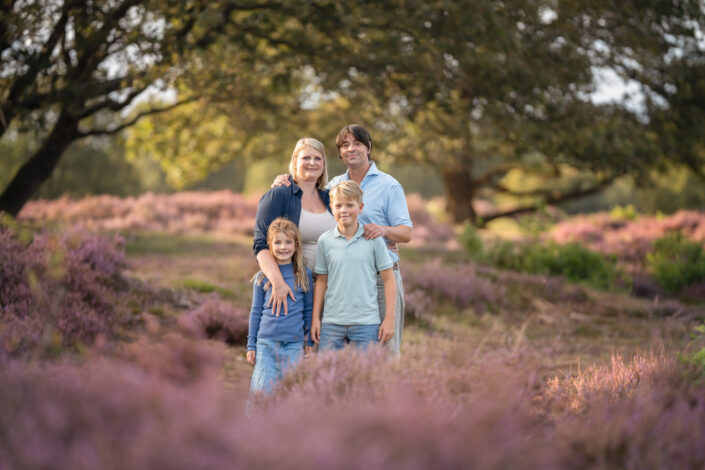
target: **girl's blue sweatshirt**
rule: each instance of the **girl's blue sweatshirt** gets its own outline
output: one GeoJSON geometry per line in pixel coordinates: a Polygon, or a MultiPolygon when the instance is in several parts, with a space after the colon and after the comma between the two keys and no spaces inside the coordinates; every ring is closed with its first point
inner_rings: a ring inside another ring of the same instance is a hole
{"type": "Polygon", "coordinates": [[[292,301],[290,297],[287,297],[288,307],[288,314],[284,315],[282,308],[278,317],[274,315],[272,307],[267,306],[272,293],[271,285],[265,292],[264,287],[268,281],[262,273],[258,273],[262,278],[262,283],[253,282],[253,297],[249,323],[247,350],[256,350],[257,337],[277,341],[305,341],[308,346],[313,344],[310,339],[310,330],[312,317],[313,295],[313,283],[311,271],[306,268],[306,274],[308,278],[309,290],[305,292],[295,286],[293,264],[278,265],[285,281],[293,291],[296,301],[292,301]]]}

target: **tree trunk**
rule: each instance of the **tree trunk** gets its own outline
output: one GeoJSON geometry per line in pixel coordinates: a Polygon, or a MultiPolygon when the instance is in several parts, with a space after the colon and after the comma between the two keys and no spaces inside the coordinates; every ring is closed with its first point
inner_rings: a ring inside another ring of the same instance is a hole
{"type": "Polygon", "coordinates": [[[454,223],[461,223],[468,219],[472,223],[476,223],[477,215],[472,205],[472,201],[474,197],[475,187],[470,168],[467,166],[455,165],[441,168],[441,174],[444,184],[446,199],[446,210],[454,223]]]}
{"type": "Polygon", "coordinates": [[[78,137],[78,121],[73,117],[69,116],[66,111],[62,111],[52,131],[38,150],[18,171],[0,197],[0,212],[5,212],[16,217],[25,204],[51,175],[65,150],[78,137]]]}

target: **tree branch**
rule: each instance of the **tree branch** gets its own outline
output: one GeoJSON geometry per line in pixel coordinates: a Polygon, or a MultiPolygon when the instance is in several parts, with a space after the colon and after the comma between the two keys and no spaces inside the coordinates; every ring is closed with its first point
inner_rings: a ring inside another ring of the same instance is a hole
{"type": "Polygon", "coordinates": [[[112,111],[120,111],[126,107],[141,93],[146,90],[147,86],[143,86],[136,89],[129,93],[125,100],[119,102],[106,97],[92,105],[87,107],[75,114],[79,119],[83,119],[103,109],[109,108],[112,111]]]}
{"type": "Polygon", "coordinates": [[[483,225],[490,221],[498,218],[514,216],[535,211],[540,207],[546,204],[555,204],[597,193],[613,181],[616,176],[610,176],[596,183],[592,186],[584,189],[576,188],[568,192],[559,194],[553,194],[542,201],[537,203],[485,215],[481,215],[483,225]]]}
{"type": "Polygon", "coordinates": [[[492,179],[496,177],[506,173],[513,169],[519,168],[519,165],[505,164],[497,167],[487,172],[483,175],[475,179],[478,186],[485,186],[490,185],[494,187],[500,187],[492,183],[492,179]]]}
{"type": "Polygon", "coordinates": [[[196,97],[192,97],[162,108],[153,108],[147,111],[141,112],[132,119],[112,129],[95,129],[88,131],[79,131],[78,136],[80,138],[99,135],[110,135],[121,131],[135,124],[141,118],[146,116],[163,112],[168,111],[182,105],[196,100],[196,97]]]}
{"type": "Polygon", "coordinates": [[[63,6],[61,15],[45,44],[38,53],[28,58],[27,63],[28,67],[24,74],[15,79],[10,87],[9,92],[3,106],[2,127],[0,127],[0,138],[14,118],[20,111],[22,107],[18,105],[18,100],[22,95],[34,82],[37,76],[42,70],[46,68],[55,47],[58,42],[65,33],[65,29],[69,16],[69,10],[73,7],[76,2],[68,1],[63,6]]]}

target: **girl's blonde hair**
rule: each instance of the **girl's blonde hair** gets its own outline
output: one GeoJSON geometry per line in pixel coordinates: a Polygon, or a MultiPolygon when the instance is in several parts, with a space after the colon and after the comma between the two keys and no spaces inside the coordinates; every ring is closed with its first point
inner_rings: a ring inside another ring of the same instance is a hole
{"type": "Polygon", "coordinates": [[[305,137],[298,140],[293,151],[289,167],[289,171],[292,177],[296,180],[295,168],[299,152],[305,147],[309,147],[321,153],[323,160],[323,171],[321,175],[317,180],[316,185],[319,190],[324,190],[328,182],[327,161],[324,144],[314,138],[309,137],[305,137]]]}
{"type": "MultiPolygon", "coordinates": [[[[267,238],[267,242],[271,249],[274,238],[278,233],[283,233],[293,239],[295,243],[295,251],[292,257],[292,261],[295,283],[295,287],[301,289],[306,293],[310,288],[306,271],[303,261],[301,235],[296,225],[288,219],[281,217],[271,222],[268,229],[267,238]]],[[[262,272],[258,272],[253,278],[253,282],[260,286],[265,277],[262,272]]],[[[265,291],[271,287],[271,282],[268,280],[264,287],[265,291]]]]}

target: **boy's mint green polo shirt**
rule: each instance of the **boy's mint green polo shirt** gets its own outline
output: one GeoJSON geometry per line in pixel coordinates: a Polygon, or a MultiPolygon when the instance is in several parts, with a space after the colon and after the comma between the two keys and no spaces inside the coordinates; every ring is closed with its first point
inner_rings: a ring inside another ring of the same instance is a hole
{"type": "Polygon", "coordinates": [[[358,230],[349,241],[339,231],[337,226],[319,236],[315,270],[316,274],[328,274],[328,284],[324,302],[322,323],[345,325],[367,325],[380,323],[376,278],[377,272],[391,268],[393,263],[382,237],[378,237],[372,240],[365,240],[363,236],[363,225],[358,223],[358,230]]]}

